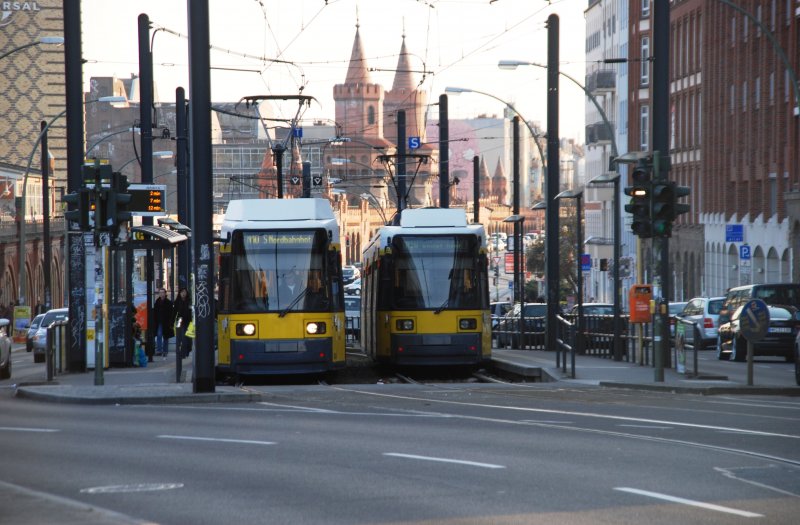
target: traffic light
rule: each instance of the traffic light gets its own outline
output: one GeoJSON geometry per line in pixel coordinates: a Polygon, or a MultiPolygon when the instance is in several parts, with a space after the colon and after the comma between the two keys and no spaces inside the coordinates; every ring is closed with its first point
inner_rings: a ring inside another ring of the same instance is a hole
{"type": "Polygon", "coordinates": [[[631,197],[630,203],[625,205],[625,211],[632,214],[632,219],[631,228],[634,234],[642,238],[648,238],[653,236],[653,227],[651,219],[651,195],[653,187],[652,180],[653,173],[652,156],[639,161],[632,171],[631,176],[631,181],[632,185],[624,188],[624,193],[631,197]]]}
{"type": "Polygon", "coordinates": [[[90,231],[91,227],[89,223],[89,214],[91,203],[91,190],[86,188],[82,188],[77,191],[63,196],[62,200],[74,209],[66,211],[64,215],[67,220],[71,222],[76,223],[81,231],[90,231]]]}
{"type": "Polygon", "coordinates": [[[688,204],[677,202],[682,198],[690,195],[691,191],[689,187],[675,185],[673,193],[674,199],[673,209],[674,211],[674,215],[673,219],[677,218],[678,216],[689,212],[690,210],[690,205],[688,204]]]}
{"type": "Polygon", "coordinates": [[[653,184],[652,195],[652,228],[654,237],[670,237],[672,232],[672,222],[674,218],[674,183],[666,181],[661,181],[653,184]]]}
{"type": "Polygon", "coordinates": [[[128,208],[132,198],[132,194],[128,192],[129,183],[126,176],[116,172],[112,174],[110,187],[107,194],[104,225],[115,234],[120,224],[131,220],[132,215],[128,208]]]}

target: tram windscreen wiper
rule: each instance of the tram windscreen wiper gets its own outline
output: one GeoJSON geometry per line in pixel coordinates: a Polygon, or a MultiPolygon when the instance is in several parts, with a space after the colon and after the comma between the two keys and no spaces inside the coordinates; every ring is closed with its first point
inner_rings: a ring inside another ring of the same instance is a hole
{"type": "Polygon", "coordinates": [[[448,297],[435,311],[434,309],[434,314],[439,314],[449,305],[450,299],[448,295],[448,297]]]}
{"type": "Polygon", "coordinates": [[[290,304],[284,309],[279,313],[279,317],[281,318],[285,316],[299,301],[299,300],[303,298],[307,291],[309,287],[305,286],[290,304]]]}

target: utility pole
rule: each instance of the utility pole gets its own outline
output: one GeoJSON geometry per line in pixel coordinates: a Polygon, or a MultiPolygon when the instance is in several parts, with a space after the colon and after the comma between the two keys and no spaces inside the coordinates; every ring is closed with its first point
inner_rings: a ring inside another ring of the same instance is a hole
{"type": "MultiPolygon", "coordinates": [[[[83,187],[83,175],[84,149],[83,134],[84,130],[81,34],[80,0],[64,0],[63,6],[65,49],[65,75],[67,131],[67,193],[77,192],[83,187]]],[[[86,371],[86,322],[87,316],[86,293],[86,253],[84,241],[84,232],[76,225],[70,225],[67,236],[68,254],[69,332],[69,342],[66,367],[69,372],[76,373],[86,371]]],[[[76,211],[76,205],[70,205],[70,211],[76,211]]]]}
{"type": "Polygon", "coordinates": [[[406,206],[405,198],[407,190],[406,171],[406,114],[405,110],[397,110],[397,163],[396,173],[397,181],[396,185],[397,197],[397,220],[399,221],[402,211],[406,206]]]}
{"type": "Polygon", "coordinates": [[[476,225],[480,223],[480,179],[479,158],[476,154],[473,158],[473,208],[473,221],[476,225]]]}
{"type": "MultiPolygon", "coordinates": [[[[190,218],[189,205],[189,182],[187,172],[187,108],[184,88],[179,86],[176,90],[176,165],[178,222],[193,228],[193,222],[190,218]]],[[[180,285],[189,289],[189,242],[179,243],[178,252],[178,281],[180,285]]]]}
{"type": "MultiPolygon", "coordinates": [[[[669,45],[670,13],[669,1],[653,2],[653,92],[652,96],[653,112],[652,122],[654,183],[664,183],[668,181],[669,168],[669,45]]],[[[669,346],[668,294],[669,290],[669,235],[656,235],[653,240],[653,256],[655,264],[653,294],[657,307],[654,326],[654,346],[655,382],[664,382],[664,365],[668,366],[669,346]]]]}
{"type": "Polygon", "coordinates": [[[560,366],[561,353],[557,338],[557,316],[559,309],[559,240],[560,236],[559,219],[559,201],[555,198],[559,191],[559,100],[559,17],[553,14],[548,17],[547,26],[548,34],[547,91],[547,165],[546,194],[546,247],[547,314],[546,333],[546,349],[556,351],[556,367],[560,366]]]}
{"type": "Polygon", "coordinates": [[[52,308],[51,267],[52,251],[50,231],[50,201],[49,178],[50,164],[48,150],[47,127],[47,121],[42,120],[41,123],[42,142],[41,140],[41,164],[43,203],[42,211],[43,215],[43,235],[44,239],[43,248],[43,252],[44,294],[43,303],[45,311],[52,308]]]}
{"type": "Polygon", "coordinates": [[[280,143],[275,143],[272,149],[274,155],[277,177],[277,199],[283,199],[283,154],[287,148],[280,143]]]}
{"type": "Polygon", "coordinates": [[[439,95],[439,182],[440,208],[449,208],[450,188],[449,165],[449,126],[448,103],[448,98],[446,94],[439,95]]]}

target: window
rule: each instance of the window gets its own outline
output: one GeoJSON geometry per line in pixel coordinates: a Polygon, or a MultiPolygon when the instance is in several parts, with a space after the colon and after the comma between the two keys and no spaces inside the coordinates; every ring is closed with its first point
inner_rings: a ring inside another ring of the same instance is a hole
{"type": "Polygon", "coordinates": [[[769,83],[769,101],[770,105],[773,105],[775,100],[775,83],[774,72],[770,72],[769,83]]]}
{"type": "Polygon", "coordinates": [[[743,112],[747,110],[747,103],[748,87],[747,80],[743,80],[742,93],[742,110],[743,112]]]}
{"type": "Polygon", "coordinates": [[[649,74],[650,64],[649,60],[650,56],[649,52],[650,50],[650,41],[649,37],[642,37],[641,44],[641,83],[644,87],[649,84],[649,74]]]}
{"type": "Polygon", "coordinates": [[[642,17],[648,17],[650,13],[650,0],[642,0],[642,4],[641,13],[642,17]]]}
{"type": "Polygon", "coordinates": [[[375,110],[373,106],[368,106],[368,114],[367,116],[368,124],[373,125],[375,124],[376,117],[375,114],[375,110]]]}
{"type": "Polygon", "coordinates": [[[645,151],[649,150],[649,105],[643,105],[640,109],[640,150],[645,151]]]}

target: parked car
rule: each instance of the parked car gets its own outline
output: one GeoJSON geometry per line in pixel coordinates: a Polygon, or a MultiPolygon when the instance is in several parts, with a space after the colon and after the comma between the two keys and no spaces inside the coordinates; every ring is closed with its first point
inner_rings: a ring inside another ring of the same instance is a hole
{"type": "Polygon", "coordinates": [[[701,339],[699,348],[703,348],[716,347],[718,335],[719,319],[719,314],[722,308],[725,297],[721,296],[719,297],[697,297],[690,300],[680,312],[675,315],[677,318],[695,323],[698,328],[701,339]]]}
{"type": "Polygon", "coordinates": [[[361,297],[357,295],[346,295],[344,298],[345,305],[346,327],[346,334],[353,335],[356,339],[360,339],[360,327],[361,305],[361,297]]]}
{"type": "Polygon", "coordinates": [[[773,284],[752,284],[730,288],[726,293],[722,308],[719,313],[720,317],[719,321],[720,325],[728,322],[732,313],[739,307],[751,299],[760,299],[769,305],[788,305],[800,309],[800,284],[790,283],[775,283],[773,284]]]}
{"type": "Polygon", "coordinates": [[[361,295],[361,280],[362,279],[358,278],[349,284],[344,286],[344,291],[345,295],[361,295]]]}
{"type": "Polygon", "coordinates": [[[490,303],[490,310],[492,322],[492,329],[496,328],[497,325],[502,317],[506,315],[511,309],[511,303],[506,301],[501,301],[499,302],[494,302],[490,303]]]}
{"type": "Polygon", "coordinates": [[[356,280],[360,278],[360,270],[356,266],[350,265],[352,266],[346,266],[342,268],[343,282],[344,286],[351,284],[356,280]]]}
{"type": "Polygon", "coordinates": [[[795,339],[795,378],[796,382],[800,387],[800,333],[799,331],[795,339]]]}
{"type": "MultiPolygon", "coordinates": [[[[788,363],[795,360],[795,347],[800,325],[800,314],[797,308],[790,306],[778,306],[768,305],[769,315],[769,323],[767,332],[763,338],[753,344],[753,356],[783,356],[788,363]]],[[[747,341],[740,331],[740,318],[744,310],[744,306],[739,306],[731,316],[729,321],[718,327],[717,358],[721,360],[728,358],[734,361],[745,361],[747,353],[747,341]]]]}
{"type": "Polygon", "coordinates": [[[26,337],[26,351],[31,352],[33,348],[33,337],[36,333],[38,329],[45,314],[40,314],[35,316],[30,325],[27,332],[26,337]]]}
{"type": "Polygon", "coordinates": [[[62,308],[58,309],[52,309],[45,313],[40,325],[33,337],[32,341],[34,362],[38,363],[45,361],[45,352],[47,345],[47,328],[54,322],[67,320],[69,311],[68,308],[62,308]]]}
{"type": "Polygon", "coordinates": [[[9,332],[11,324],[10,320],[3,318],[0,321],[0,379],[9,379],[11,376],[12,365],[11,364],[11,357],[12,343],[9,332]]]}
{"type": "MultiPolygon", "coordinates": [[[[544,346],[547,309],[547,303],[526,303],[523,312],[523,342],[525,346],[544,346]]],[[[497,343],[499,347],[511,346],[513,348],[521,348],[519,337],[519,322],[521,307],[518,302],[506,315],[499,320],[496,330],[497,334],[497,343]]]]}

